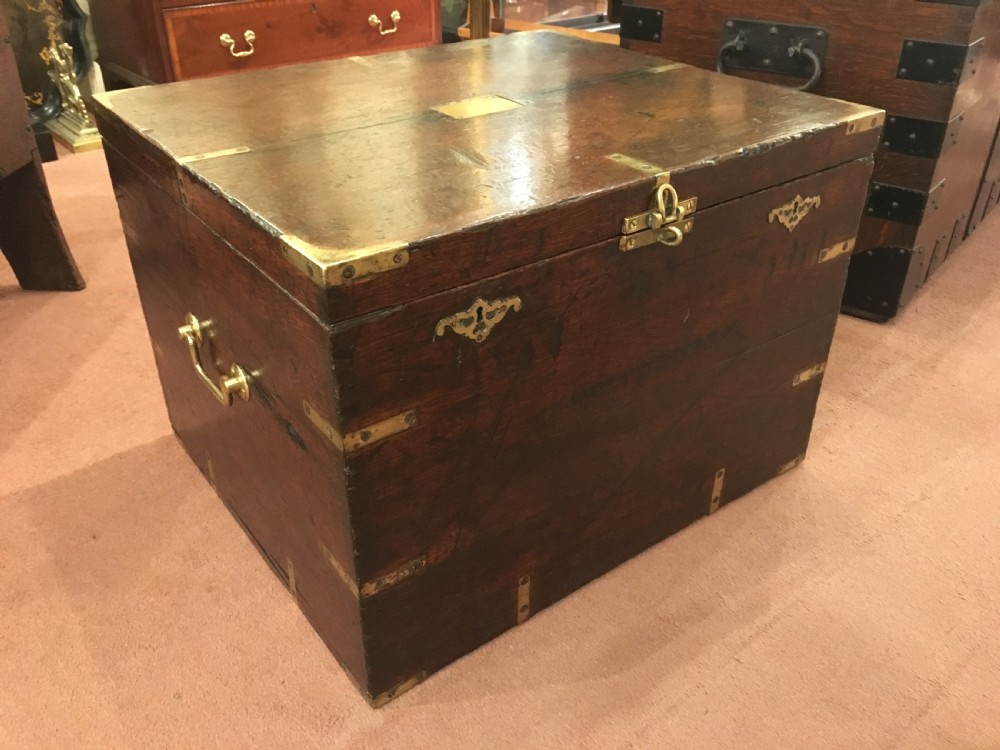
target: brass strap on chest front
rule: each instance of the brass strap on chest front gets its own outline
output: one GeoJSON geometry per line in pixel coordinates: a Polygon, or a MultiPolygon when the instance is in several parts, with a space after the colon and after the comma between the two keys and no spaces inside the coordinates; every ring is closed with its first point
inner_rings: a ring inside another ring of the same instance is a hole
{"type": "Polygon", "coordinates": [[[653,207],[646,212],[624,218],[619,250],[626,252],[653,244],[658,243],[673,247],[682,244],[685,235],[694,229],[692,215],[697,209],[697,197],[680,199],[676,190],[670,183],[668,174],[660,174],[657,180],[657,188],[652,201],[653,207]]]}

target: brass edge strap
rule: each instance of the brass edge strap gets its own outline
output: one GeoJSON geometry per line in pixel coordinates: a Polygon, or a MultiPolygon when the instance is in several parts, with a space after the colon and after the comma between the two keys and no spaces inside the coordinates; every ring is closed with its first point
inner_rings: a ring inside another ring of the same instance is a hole
{"type": "Polygon", "coordinates": [[[250,152],[251,148],[244,146],[230,148],[185,156],[177,157],[177,161],[181,164],[186,164],[250,152]]]}
{"type": "Polygon", "coordinates": [[[399,414],[343,436],[323,417],[318,410],[307,401],[302,401],[303,410],[309,420],[335,448],[346,454],[374,444],[379,441],[387,438],[416,426],[418,422],[417,413],[413,410],[399,414]]]}
{"type": "Polygon", "coordinates": [[[407,430],[417,425],[418,421],[415,411],[408,411],[359,430],[346,434],[343,440],[343,452],[349,453],[368,446],[391,436],[407,430]]]}
{"type": "Polygon", "coordinates": [[[803,453],[792,460],[778,467],[777,474],[779,476],[788,472],[800,465],[805,460],[805,454],[803,453]]]}
{"type": "Polygon", "coordinates": [[[296,586],[295,569],[291,558],[286,558],[287,582],[288,589],[292,596],[297,599],[298,598],[298,594],[296,586]]]}
{"type": "Polygon", "coordinates": [[[818,377],[824,373],[826,368],[826,362],[823,362],[800,372],[795,375],[792,384],[793,387],[798,386],[815,378],[818,377]]]}
{"type": "Polygon", "coordinates": [[[818,258],[818,263],[822,263],[831,260],[844,254],[853,252],[856,245],[856,238],[852,238],[820,250],[818,258]]]}
{"type": "Polygon", "coordinates": [[[714,478],[712,494],[709,507],[709,516],[719,509],[726,471],[724,468],[717,471],[714,478]]]}
{"type": "Polygon", "coordinates": [[[333,554],[329,550],[324,544],[322,548],[325,557],[338,576],[347,586],[353,595],[358,598],[360,594],[356,581],[351,577],[333,554]]]}
{"type": "Polygon", "coordinates": [[[846,121],[847,127],[847,135],[854,135],[859,134],[873,130],[882,126],[885,119],[885,111],[871,111],[863,114],[853,116],[846,121]]]}
{"type": "Polygon", "coordinates": [[[362,585],[360,589],[360,598],[369,598],[385,589],[424,571],[429,563],[426,555],[421,555],[396,569],[362,585]]]}
{"type": "Polygon", "coordinates": [[[305,274],[322,288],[341,286],[373,275],[405,266],[409,261],[409,245],[403,242],[390,242],[364,247],[341,249],[317,246],[293,234],[280,234],[281,254],[297,269],[305,274]]]}
{"type": "Polygon", "coordinates": [[[517,594],[517,624],[519,625],[526,621],[531,615],[530,606],[530,589],[531,577],[528,575],[523,575],[518,579],[517,594]]]}
{"type": "Polygon", "coordinates": [[[304,412],[313,425],[318,428],[331,444],[342,452],[344,447],[342,439],[340,435],[320,413],[308,401],[303,401],[302,404],[304,412]]]}
{"type": "Polygon", "coordinates": [[[371,699],[371,705],[375,708],[379,708],[426,679],[427,673],[421,672],[391,689],[376,696],[371,699]]]}

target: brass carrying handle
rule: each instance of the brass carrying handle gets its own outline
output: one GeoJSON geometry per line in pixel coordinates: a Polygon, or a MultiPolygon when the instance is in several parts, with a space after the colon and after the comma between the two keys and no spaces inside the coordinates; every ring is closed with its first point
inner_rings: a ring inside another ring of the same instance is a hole
{"type": "Polygon", "coordinates": [[[386,30],[382,28],[382,22],[376,14],[369,15],[368,22],[371,27],[378,29],[379,33],[383,36],[396,33],[402,16],[398,10],[393,10],[390,15],[390,19],[393,23],[393,28],[386,30]]]}
{"type": "Polygon", "coordinates": [[[233,57],[240,58],[248,57],[254,54],[255,50],[254,43],[256,36],[253,30],[248,29],[244,31],[243,37],[249,49],[238,52],[235,51],[236,42],[231,35],[227,33],[223,33],[219,38],[220,45],[224,47],[228,47],[230,53],[233,57]]]}
{"type": "Polygon", "coordinates": [[[185,318],[186,324],[178,328],[179,337],[187,343],[193,366],[199,378],[221,404],[228,406],[232,404],[233,394],[237,394],[244,401],[249,400],[250,394],[249,379],[246,371],[237,364],[232,364],[228,376],[219,376],[218,384],[206,373],[201,363],[199,348],[203,340],[203,333],[212,326],[211,321],[201,321],[192,314],[188,312],[185,318]]]}

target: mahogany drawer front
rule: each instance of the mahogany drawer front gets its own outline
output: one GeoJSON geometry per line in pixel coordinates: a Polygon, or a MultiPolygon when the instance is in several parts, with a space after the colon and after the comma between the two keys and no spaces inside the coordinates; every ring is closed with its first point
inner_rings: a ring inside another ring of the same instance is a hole
{"type": "Polygon", "coordinates": [[[352,55],[360,55],[433,44],[438,38],[436,9],[425,0],[272,0],[268,2],[241,2],[164,11],[165,27],[176,80],[352,55]],[[368,20],[374,14],[381,22],[381,28],[374,26],[368,20]],[[394,12],[398,13],[398,23],[391,20],[394,12]]]}

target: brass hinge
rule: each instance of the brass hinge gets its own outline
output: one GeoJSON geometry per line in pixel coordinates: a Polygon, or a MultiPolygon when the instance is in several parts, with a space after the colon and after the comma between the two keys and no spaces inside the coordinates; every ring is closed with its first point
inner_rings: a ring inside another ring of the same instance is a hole
{"type": "Polygon", "coordinates": [[[669,246],[676,246],[682,243],[685,235],[693,230],[693,215],[697,209],[697,196],[681,200],[676,191],[671,185],[669,173],[658,174],[656,191],[653,197],[651,209],[640,214],[626,217],[623,222],[620,250],[626,252],[656,243],[660,243],[669,246]]]}

